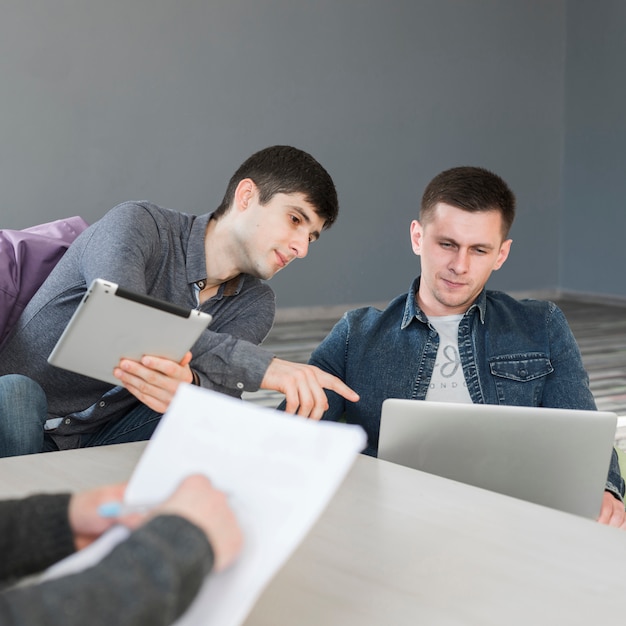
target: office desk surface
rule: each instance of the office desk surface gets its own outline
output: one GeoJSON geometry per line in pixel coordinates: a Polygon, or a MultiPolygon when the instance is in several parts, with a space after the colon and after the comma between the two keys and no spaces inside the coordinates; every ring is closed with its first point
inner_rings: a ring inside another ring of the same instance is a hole
{"type": "MultiPolygon", "coordinates": [[[[626,600],[626,533],[587,520],[363,456],[355,464],[322,517],[264,593],[245,622],[246,626],[340,626],[469,625],[553,625],[624,624],[626,600]]],[[[145,444],[112,446],[0,460],[0,497],[15,496],[42,490],[78,489],[128,478],[145,444]]]]}

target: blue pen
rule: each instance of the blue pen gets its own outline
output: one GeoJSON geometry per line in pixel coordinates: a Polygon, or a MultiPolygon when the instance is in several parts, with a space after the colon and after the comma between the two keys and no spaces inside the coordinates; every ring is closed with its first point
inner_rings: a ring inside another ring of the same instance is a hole
{"type": "Polygon", "coordinates": [[[112,501],[110,502],[104,503],[98,507],[98,514],[104,518],[116,518],[135,513],[145,513],[149,511],[149,507],[145,506],[128,505],[118,501],[112,501]]]}

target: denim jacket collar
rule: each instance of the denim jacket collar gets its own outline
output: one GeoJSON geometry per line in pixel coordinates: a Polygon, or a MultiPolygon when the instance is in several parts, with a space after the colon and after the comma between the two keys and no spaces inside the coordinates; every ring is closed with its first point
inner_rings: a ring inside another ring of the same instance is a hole
{"type": "MultiPolygon", "coordinates": [[[[419,289],[420,277],[417,277],[413,282],[408,292],[403,316],[401,324],[402,331],[409,326],[414,319],[416,319],[424,323],[428,323],[428,316],[422,311],[417,303],[417,293],[419,289]]],[[[485,321],[486,303],[486,291],[484,288],[474,302],[465,313],[466,318],[476,309],[479,311],[480,320],[483,325],[485,321]]]]}

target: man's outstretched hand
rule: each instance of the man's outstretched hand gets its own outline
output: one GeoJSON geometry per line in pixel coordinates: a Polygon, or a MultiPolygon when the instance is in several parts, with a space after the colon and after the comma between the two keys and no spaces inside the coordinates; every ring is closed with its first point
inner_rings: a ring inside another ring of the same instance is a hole
{"type": "Polygon", "coordinates": [[[322,370],[315,366],[291,362],[274,357],[270,364],[261,383],[261,388],[274,390],[283,393],[286,397],[285,411],[313,419],[319,420],[328,408],[328,402],[324,389],[332,390],[349,401],[356,402],[360,399],[358,395],[338,378],[322,370]]]}

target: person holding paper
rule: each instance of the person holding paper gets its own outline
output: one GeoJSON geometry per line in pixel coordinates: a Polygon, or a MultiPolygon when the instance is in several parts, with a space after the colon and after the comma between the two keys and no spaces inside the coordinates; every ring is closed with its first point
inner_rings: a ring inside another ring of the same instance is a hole
{"type": "Polygon", "coordinates": [[[130,512],[118,517],[103,517],[99,512],[119,502],[123,496],[125,485],[113,485],[78,494],[38,495],[20,500],[0,502],[0,581],[6,584],[24,576],[38,572],[71,553],[87,546],[115,524],[122,523],[134,530],[128,538],[119,544],[94,567],[68,576],[16,587],[0,592],[0,623],[4,626],[29,624],[76,625],[164,626],[172,623],[187,609],[210,571],[226,569],[241,551],[243,538],[225,494],[213,488],[209,480],[200,474],[186,477],[166,501],[148,512],[130,512]]]}
{"type": "MultiPolygon", "coordinates": [[[[535,300],[516,300],[505,294],[484,288],[492,272],[500,269],[508,258],[512,242],[508,235],[515,216],[515,196],[503,179],[481,167],[456,167],[436,175],[423,192],[419,220],[411,222],[410,237],[414,253],[420,257],[421,275],[412,282],[409,292],[396,297],[383,312],[372,307],[347,312],[310,356],[309,363],[340,378],[361,395],[359,403],[346,402],[342,396],[329,391],[329,408],[323,418],[362,425],[368,434],[367,454],[376,456],[382,404],[386,397],[484,404],[500,404],[596,410],[577,343],[562,312],[554,303],[535,300]]],[[[613,450],[599,522],[616,526],[626,526],[623,498],[625,485],[619,469],[617,453],[613,450]]]]}
{"type": "Polygon", "coordinates": [[[306,257],[310,245],[337,219],[338,203],[334,182],[324,168],[309,154],[289,146],[271,146],[252,155],[234,172],[218,210],[198,216],[168,210],[147,202],[126,202],[114,208],[76,239],[26,307],[13,330],[0,349],[0,375],[23,374],[42,386],[48,402],[42,446],[41,434],[28,438],[10,413],[0,416],[0,439],[13,442],[5,456],[149,439],[181,382],[192,383],[233,396],[263,388],[284,392],[289,410],[304,416],[319,419],[327,407],[325,387],[354,402],[359,397],[337,378],[312,366],[281,360],[259,346],[273,325],[275,310],[274,294],[265,281],[294,260],[306,257]],[[140,362],[123,359],[113,373],[121,383],[117,386],[53,367],[46,362],[49,354],[94,278],[109,280],[127,289],[211,314],[214,320],[180,363],[147,354],[140,362]]]}

